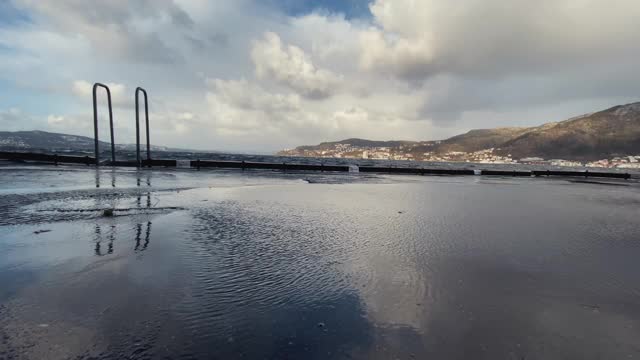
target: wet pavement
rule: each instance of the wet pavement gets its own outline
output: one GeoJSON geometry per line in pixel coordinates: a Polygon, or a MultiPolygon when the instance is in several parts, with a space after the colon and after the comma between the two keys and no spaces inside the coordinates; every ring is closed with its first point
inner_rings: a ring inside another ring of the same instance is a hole
{"type": "Polygon", "coordinates": [[[422,359],[638,359],[640,350],[640,185],[631,181],[584,183],[559,179],[527,179],[468,177],[427,177],[232,171],[101,169],[73,167],[2,166],[0,176],[0,359],[166,358],[171,359],[422,359]]]}

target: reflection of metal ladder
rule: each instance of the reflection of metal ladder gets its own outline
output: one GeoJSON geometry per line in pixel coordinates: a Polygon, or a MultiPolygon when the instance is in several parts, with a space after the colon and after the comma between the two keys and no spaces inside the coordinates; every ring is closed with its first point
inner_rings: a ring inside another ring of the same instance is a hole
{"type": "MultiPolygon", "coordinates": [[[[100,157],[98,127],[97,96],[97,88],[101,87],[105,89],[107,94],[110,128],[111,150],[111,165],[115,165],[115,144],[114,139],[113,116],[111,94],[109,87],[101,83],[95,83],[93,87],[93,106],[94,128],[94,134],[95,160],[96,166],[100,165],[99,155],[100,157]]],[[[139,117],[139,93],[142,92],[144,96],[145,112],[146,134],[147,148],[146,146],[147,156],[147,160],[148,166],[151,166],[150,143],[149,113],[148,110],[148,98],[146,90],[140,87],[137,87],[135,93],[136,129],[136,163],[139,168],[142,164],[140,153],[140,140],[139,117]]]]}

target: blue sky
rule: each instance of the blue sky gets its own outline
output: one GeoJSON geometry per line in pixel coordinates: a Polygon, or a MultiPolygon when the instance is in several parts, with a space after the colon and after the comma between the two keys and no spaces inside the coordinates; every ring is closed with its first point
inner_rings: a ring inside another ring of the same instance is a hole
{"type": "Polygon", "coordinates": [[[267,0],[272,2],[272,6],[281,9],[286,13],[292,16],[300,16],[315,12],[321,12],[338,13],[343,14],[347,19],[358,18],[367,18],[371,16],[368,5],[369,5],[369,0],[322,0],[316,1],[294,0],[267,0]]]}
{"type": "Polygon", "coordinates": [[[284,0],[55,0],[0,0],[0,130],[43,130],[91,136],[91,85],[98,81],[112,86],[118,142],[132,142],[135,137],[133,92],[138,85],[149,90],[153,139],[157,144],[218,150],[270,152],[293,146],[347,138],[426,140],[446,138],[472,129],[505,126],[531,126],[640,100],[640,74],[637,70],[640,3],[634,0],[615,0],[615,7],[598,0],[544,0],[537,2],[521,0],[336,0],[314,1],[284,0]]]}
{"type": "Polygon", "coordinates": [[[0,26],[7,26],[14,25],[21,22],[29,21],[28,13],[24,11],[20,11],[13,3],[8,0],[0,0],[0,26]]]}

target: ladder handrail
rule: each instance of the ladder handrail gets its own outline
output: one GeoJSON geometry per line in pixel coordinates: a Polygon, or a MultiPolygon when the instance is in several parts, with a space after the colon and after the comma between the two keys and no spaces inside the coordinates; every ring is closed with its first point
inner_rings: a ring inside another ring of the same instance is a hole
{"type": "Polygon", "coordinates": [[[147,145],[147,160],[151,161],[150,150],[150,140],[149,121],[148,102],[148,98],[146,90],[138,86],[135,91],[135,100],[136,122],[136,157],[138,166],[142,165],[141,164],[140,155],[140,141],[139,118],[139,93],[142,92],[144,96],[145,106],[146,133],[147,145]]]}
{"type": "Polygon", "coordinates": [[[98,125],[97,98],[97,88],[101,87],[105,89],[107,93],[109,116],[110,128],[111,148],[112,162],[115,163],[115,146],[114,139],[113,120],[112,103],[111,98],[111,94],[110,90],[108,86],[101,83],[95,83],[93,86],[93,105],[94,127],[94,136],[95,158],[96,166],[99,166],[99,148],[98,125]]]}

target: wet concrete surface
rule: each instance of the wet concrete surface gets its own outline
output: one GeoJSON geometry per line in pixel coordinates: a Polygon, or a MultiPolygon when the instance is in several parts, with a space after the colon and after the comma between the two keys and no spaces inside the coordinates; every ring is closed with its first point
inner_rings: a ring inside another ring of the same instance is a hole
{"type": "Polygon", "coordinates": [[[102,169],[67,167],[7,166],[0,169],[0,359],[120,359],[124,358],[215,359],[633,359],[640,358],[640,188],[636,182],[577,183],[566,180],[466,177],[428,177],[224,171],[102,169]]]}

